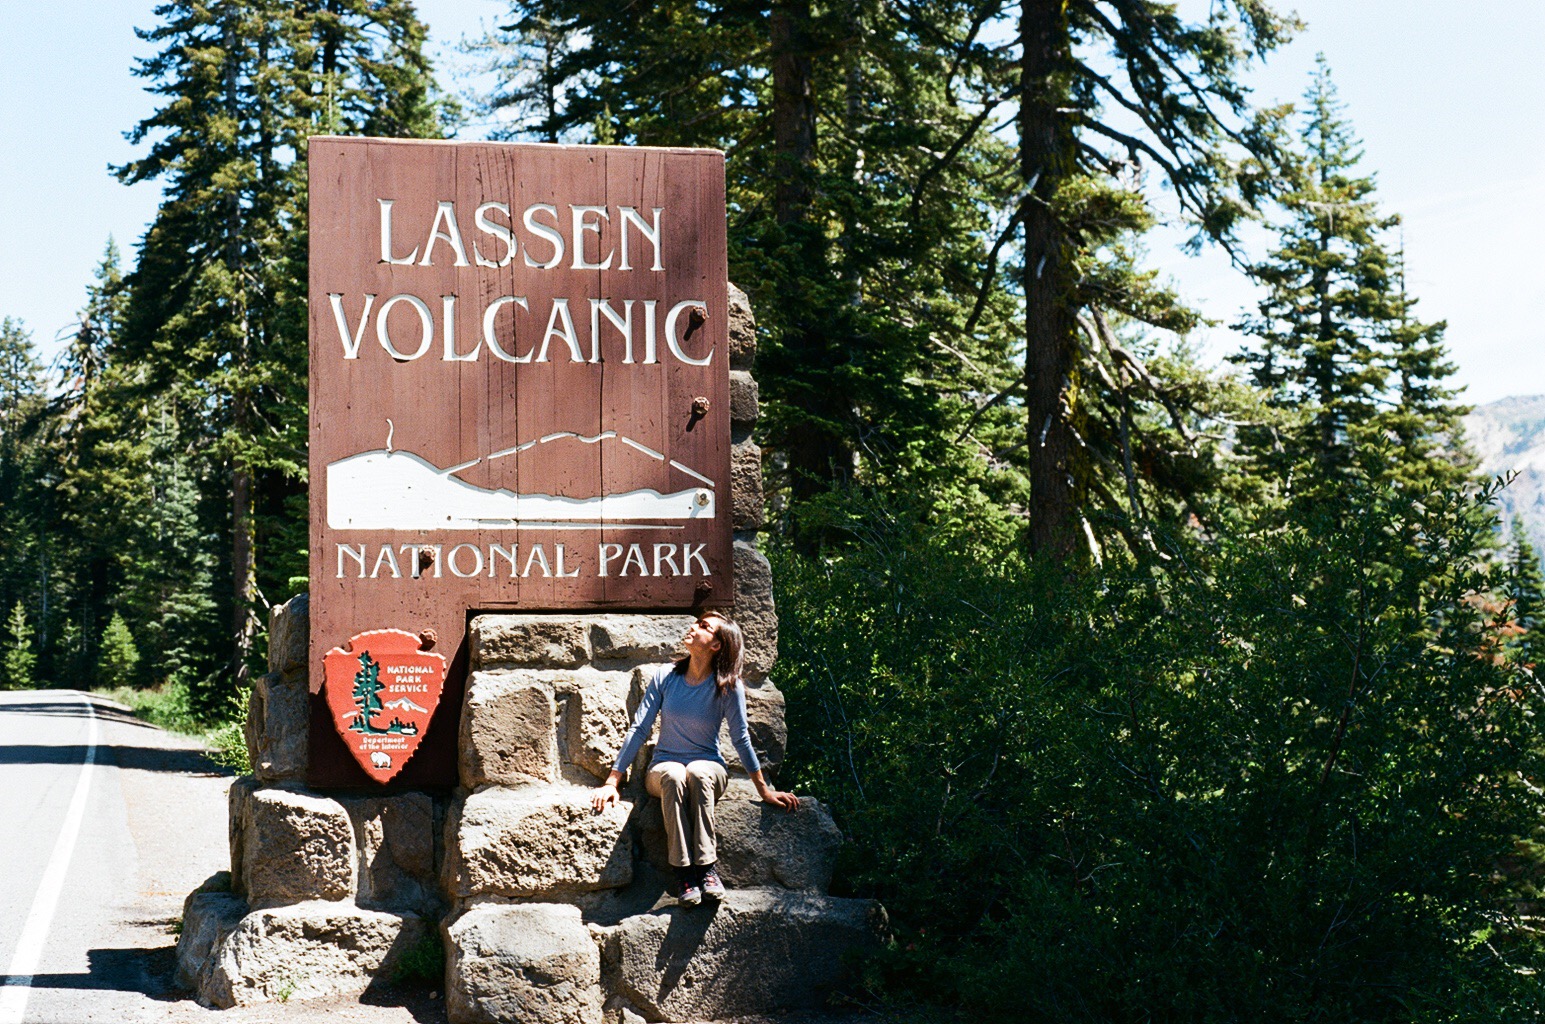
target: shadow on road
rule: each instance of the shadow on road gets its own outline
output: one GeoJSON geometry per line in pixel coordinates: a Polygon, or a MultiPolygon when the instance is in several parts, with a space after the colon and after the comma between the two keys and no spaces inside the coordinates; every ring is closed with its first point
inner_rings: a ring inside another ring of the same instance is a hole
{"type": "MultiPolygon", "coordinates": [[[[39,700],[0,703],[0,710],[22,714],[33,714],[51,717],[86,718],[88,714],[84,704],[79,701],[39,700]]],[[[144,728],[155,728],[125,709],[93,701],[92,710],[95,717],[101,720],[144,728]]]]}
{"type": "MultiPolygon", "coordinates": [[[[97,763],[129,769],[214,776],[232,774],[229,769],[220,766],[198,750],[116,745],[100,745],[97,752],[97,763]]],[[[0,745],[0,764],[81,764],[84,760],[87,747],[78,745],[0,745]]]]}
{"type": "MultiPolygon", "coordinates": [[[[136,992],[161,1001],[176,1001],[187,997],[172,984],[176,961],[175,945],[169,945],[157,948],[108,948],[87,950],[88,968],[86,973],[66,974],[38,974],[32,976],[28,987],[34,990],[95,990],[136,992]]],[[[12,984],[12,976],[0,974],[0,985],[12,984]]]]}

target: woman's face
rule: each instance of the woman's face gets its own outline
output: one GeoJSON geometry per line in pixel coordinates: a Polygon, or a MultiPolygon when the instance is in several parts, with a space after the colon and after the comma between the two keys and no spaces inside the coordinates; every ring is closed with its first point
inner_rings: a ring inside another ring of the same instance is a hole
{"type": "Polygon", "coordinates": [[[707,653],[715,652],[721,647],[722,643],[717,636],[718,619],[712,616],[703,616],[689,627],[683,639],[683,644],[688,654],[707,653]]]}

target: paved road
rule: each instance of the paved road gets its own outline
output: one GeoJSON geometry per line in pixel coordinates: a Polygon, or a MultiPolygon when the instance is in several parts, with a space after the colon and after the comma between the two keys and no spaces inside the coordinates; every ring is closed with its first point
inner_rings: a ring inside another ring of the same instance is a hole
{"type": "Polygon", "coordinates": [[[0,994],[0,1023],[117,1021],[166,1020],[172,927],[180,915],[182,896],[226,863],[225,791],[230,782],[190,742],[144,724],[116,705],[72,691],[0,693],[0,940],[0,970],[6,971],[0,994]]]}
{"type": "Polygon", "coordinates": [[[0,692],[0,973],[0,1024],[269,1024],[444,1024],[444,1008],[438,995],[414,990],[383,999],[391,1005],[361,1005],[352,1001],[258,1006],[220,1012],[200,1007],[173,985],[175,928],[185,895],[215,872],[228,868],[226,793],[231,779],[203,756],[196,743],[137,721],[121,706],[74,691],[0,692]]]}

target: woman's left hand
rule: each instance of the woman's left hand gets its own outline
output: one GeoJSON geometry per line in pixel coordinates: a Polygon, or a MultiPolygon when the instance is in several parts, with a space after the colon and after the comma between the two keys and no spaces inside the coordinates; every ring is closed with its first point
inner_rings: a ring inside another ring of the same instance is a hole
{"type": "Polygon", "coordinates": [[[778,791],[768,787],[761,790],[760,795],[762,800],[787,812],[796,811],[799,805],[799,799],[794,793],[778,791]]]}

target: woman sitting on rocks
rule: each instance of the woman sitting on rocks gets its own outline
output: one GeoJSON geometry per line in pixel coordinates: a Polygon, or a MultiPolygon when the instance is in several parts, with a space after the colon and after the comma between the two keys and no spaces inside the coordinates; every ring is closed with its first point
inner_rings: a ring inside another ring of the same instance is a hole
{"type": "Polygon", "coordinates": [[[676,898],[685,905],[696,905],[705,895],[717,901],[726,891],[717,870],[715,805],[728,787],[728,772],[717,742],[721,724],[727,720],[732,741],[762,800],[787,811],[797,810],[799,800],[794,794],[775,790],[765,780],[749,736],[744,685],[740,677],[743,662],[741,629],[720,612],[707,612],[688,629],[682,642],[687,656],[649,681],[633,722],[606,782],[593,791],[593,806],[599,812],[619,799],[618,784],[649,734],[656,714],[661,718],[659,739],[644,780],[647,792],[661,799],[669,856],[677,877],[676,898]]]}

